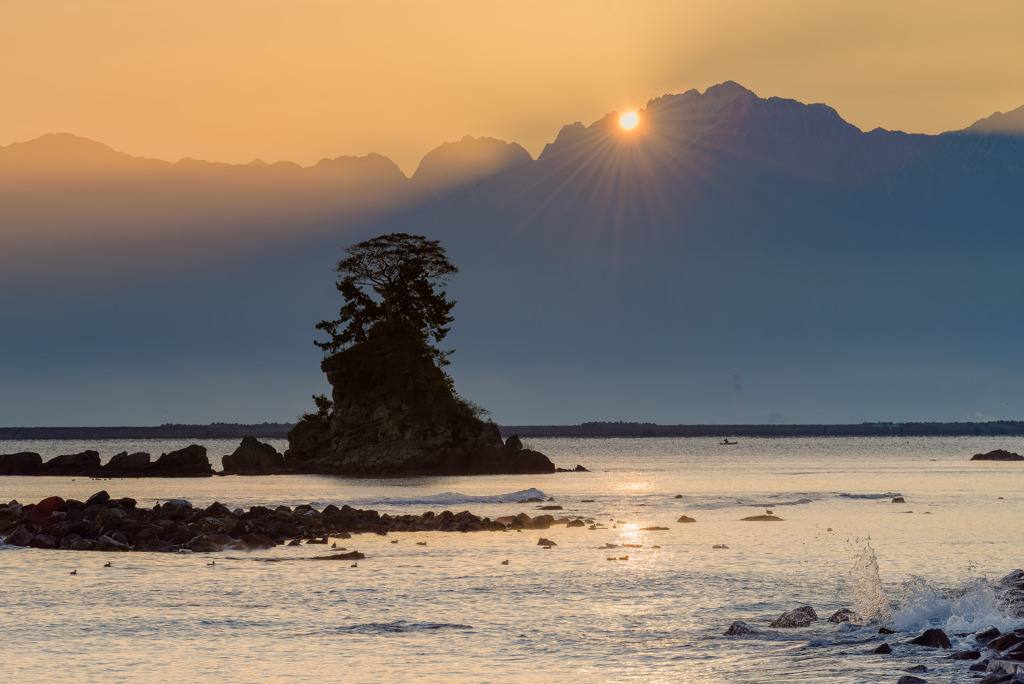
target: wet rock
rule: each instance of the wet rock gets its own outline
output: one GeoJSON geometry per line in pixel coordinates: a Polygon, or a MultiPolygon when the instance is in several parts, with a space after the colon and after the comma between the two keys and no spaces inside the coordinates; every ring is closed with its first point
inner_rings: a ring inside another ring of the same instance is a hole
{"type": "Polygon", "coordinates": [[[537,545],[546,546],[555,546],[558,545],[554,542],[545,538],[540,538],[537,543],[537,545]]]}
{"type": "Polygon", "coordinates": [[[872,653],[879,654],[891,654],[892,650],[891,646],[887,643],[883,643],[872,651],[872,653]]]}
{"type": "Polygon", "coordinates": [[[917,677],[913,675],[904,675],[897,680],[897,684],[927,684],[927,680],[917,677]]]}
{"type": "Polygon", "coordinates": [[[1003,652],[1019,644],[1024,643],[1024,630],[1019,629],[1001,635],[988,642],[987,647],[993,650],[1003,652]]]}
{"type": "Polygon", "coordinates": [[[763,515],[750,516],[742,518],[742,521],[782,521],[783,519],[774,515],[762,514],[763,515]]]}
{"type": "Polygon", "coordinates": [[[922,665],[916,665],[905,668],[905,672],[913,674],[918,674],[925,673],[929,670],[926,666],[922,665]]]}
{"type": "Polygon", "coordinates": [[[891,499],[891,503],[905,503],[905,501],[904,497],[900,496],[901,497],[894,497],[891,499]]]}
{"type": "Polygon", "coordinates": [[[952,646],[947,636],[943,630],[937,628],[933,628],[927,630],[921,635],[911,640],[910,643],[931,648],[951,649],[952,646]]]}
{"type": "Polygon", "coordinates": [[[764,632],[750,626],[746,623],[742,621],[734,621],[724,633],[725,636],[752,636],[763,635],[764,632]]]}
{"type": "Polygon", "coordinates": [[[948,659],[955,660],[975,660],[981,657],[980,651],[976,650],[964,650],[955,652],[947,657],[948,659]]]}
{"type": "Polygon", "coordinates": [[[828,622],[833,623],[837,623],[849,622],[853,620],[855,616],[855,612],[848,608],[841,608],[833,613],[828,619],[828,622]]]}
{"type": "Polygon", "coordinates": [[[285,472],[284,457],[271,445],[260,441],[251,436],[245,436],[232,454],[224,456],[222,460],[224,474],[263,475],[285,472]]]}
{"type": "Polygon", "coordinates": [[[38,473],[43,469],[41,456],[37,453],[33,452],[19,452],[10,454],[0,454],[0,475],[33,475],[38,473]]]}
{"type": "Polygon", "coordinates": [[[985,646],[1002,633],[995,626],[991,626],[976,633],[973,636],[976,643],[981,646],[985,646]]]}
{"type": "Polygon", "coordinates": [[[580,519],[574,519],[565,524],[567,528],[580,527],[585,527],[587,523],[580,519]]]}
{"type": "Polygon", "coordinates": [[[790,628],[805,627],[809,625],[814,621],[818,620],[818,616],[811,606],[804,606],[784,613],[774,620],[769,626],[773,628],[790,628]]]}
{"type": "Polygon", "coordinates": [[[1024,461],[1024,456],[1016,453],[1000,449],[999,449],[981,454],[976,454],[969,460],[1006,461],[1024,461]]]}
{"type": "Polygon", "coordinates": [[[681,515],[677,520],[676,523],[695,523],[696,519],[685,515],[681,515]]]}

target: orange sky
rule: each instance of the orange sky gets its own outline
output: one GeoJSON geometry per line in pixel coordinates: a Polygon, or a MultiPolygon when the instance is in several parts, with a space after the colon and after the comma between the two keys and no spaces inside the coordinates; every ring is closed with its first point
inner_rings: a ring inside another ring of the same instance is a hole
{"type": "Polygon", "coordinates": [[[961,128],[986,115],[1023,106],[1024,3],[1014,0],[980,2],[841,0],[619,0],[375,0],[371,2],[348,0],[0,0],[0,145],[63,130],[89,137],[131,154],[173,160],[187,156],[231,162],[291,160],[310,165],[324,156],[386,154],[411,173],[422,156],[439,144],[468,134],[517,141],[536,156],[564,123],[594,121],[609,111],[640,107],[653,97],[734,80],[762,95],[829,103],[854,125],[931,133],[961,128]]]}

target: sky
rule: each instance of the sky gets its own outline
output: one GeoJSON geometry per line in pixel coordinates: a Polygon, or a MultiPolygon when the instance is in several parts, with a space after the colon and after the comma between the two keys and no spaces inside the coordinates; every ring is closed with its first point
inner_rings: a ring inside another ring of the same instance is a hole
{"type": "Polygon", "coordinates": [[[131,154],[174,161],[186,157],[236,163],[289,160],[308,166],[327,156],[385,154],[411,175],[422,156],[442,143],[473,135],[519,142],[535,157],[566,123],[595,121],[608,112],[641,108],[651,98],[734,80],[760,95],[827,103],[856,126],[933,133],[962,128],[992,113],[1024,105],[1019,65],[1024,63],[1024,3],[1014,0],[980,2],[843,0],[645,0],[630,3],[606,0],[437,0],[377,0],[146,0],[0,0],[0,146],[69,131],[131,154]]]}

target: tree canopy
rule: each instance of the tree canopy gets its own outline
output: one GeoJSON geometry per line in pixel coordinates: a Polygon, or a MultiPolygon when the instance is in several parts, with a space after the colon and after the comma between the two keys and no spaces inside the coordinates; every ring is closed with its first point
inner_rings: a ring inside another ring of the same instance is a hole
{"type": "Polygon", "coordinates": [[[448,276],[457,272],[457,268],[451,263],[439,241],[404,233],[392,233],[367,240],[345,248],[346,258],[339,261],[335,270],[343,276],[335,283],[344,300],[337,320],[319,322],[315,327],[331,336],[326,342],[314,341],[316,345],[328,353],[336,353],[347,346],[365,341],[373,327],[380,325],[404,325],[415,329],[426,347],[439,365],[446,365],[449,352],[442,352],[436,346],[449,332],[454,304],[440,287],[446,285],[448,276]]]}

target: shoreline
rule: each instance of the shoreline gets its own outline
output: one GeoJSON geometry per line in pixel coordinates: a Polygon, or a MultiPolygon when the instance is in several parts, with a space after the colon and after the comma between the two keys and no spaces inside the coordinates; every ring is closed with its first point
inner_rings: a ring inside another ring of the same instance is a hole
{"type": "MultiPolygon", "coordinates": [[[[521,438],[558,437],[584,437],[588,438],[615,437],[633,438],[644,437],[706,437],[711,438],[740,437],[763,438],[777,437],[938,436],[1024,436],[1024,421],[954,422],[869,422],[850,424],[665,424],[636,422],[587,422],[575,425],[499,425],[503,439],[515,433],[521,438]]],[[[141,439],[234,439],[249,436],[265,439],[286,439],[294,423],[241,424],[237,423],[212,423],[208,424],[169,424],[150,426],[0,427],[0,440],[118,440],[141,439]]]]}

